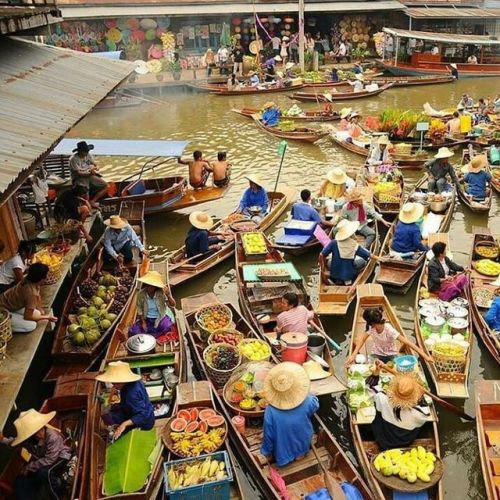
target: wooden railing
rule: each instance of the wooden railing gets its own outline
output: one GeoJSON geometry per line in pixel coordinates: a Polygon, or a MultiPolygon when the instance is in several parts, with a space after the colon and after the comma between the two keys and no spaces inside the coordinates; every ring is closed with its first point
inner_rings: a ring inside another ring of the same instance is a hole
{"type": "Polygon", "coordinates": [[[18,7],[21,6],[23,7],[28,6],[36,6],[40,7],[47,6],[51,6],[56,4],[56,0],[0,0],[0,6],[18,7]]]}
{"type": "Polygon", "coordinates": [[[431,6],[450,7],[455,6],[459,7],[472,6],[484,6],[484,0],[400,0],[400,2],[406,5],[426,5],[431,6]]]}

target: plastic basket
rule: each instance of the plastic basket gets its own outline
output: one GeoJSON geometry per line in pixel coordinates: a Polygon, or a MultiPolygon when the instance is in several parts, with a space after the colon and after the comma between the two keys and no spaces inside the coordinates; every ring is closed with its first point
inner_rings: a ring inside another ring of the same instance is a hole
{"type": "Polygon", "coordinates": [[[213,384],[218,388],[222,388],[226,383],[229,379],[234,371],[241,363],[242,358],[238,348],[225,343],[220,343],[216,344],[213,344],[209,346],[204,350],[203,355],[208,374],[213,384]],[[232,368],[228,370],[220,370],[213,367],[210,364],[207,360],[209,354],[220,347],[226,347],[236,352],[238,356],[238,363],[232,368]]]}
{"type": "Polygon", "coordinates": [[[271,355],[271,349],[269,345],[265,341],[258,339],[253,338],[251,339],[246,339],[241,342],[238,346],[239,351],[242,357],[242,363],[252,362],[267,361],[270,359],[271,355]],[[267,347],[268,355],[265,357],[261,359],[257,360],[252,360],[245,356],[242,352],[241,347],[252,342],[258,342],[267,347]]]}
{"type": "Polygon", "coordinates": [[[190,458],[165,462],[164,465],[164,476],[165,492],[170,500],[229,500],[230,496],[230,484],[233,479],[233,472],[227,451],[219,451],[214,453],[206,455],[202,455],[196,458],[190,458]],[[215,459],[220,461],[223,460],[225,464],[226,479],[217,480],[206,483],[183,487],[173,490],[169,487],[168,474],[170,468],[186,463],[191,464],[198,461],[203,461],[208,458],[215,459]]]}
{"type": "Polygon", "coordinates": [[[11,315],[9,311],[3,308],[0,308],[0,314],[4,319],[0,323],[0,341],[5,341],[5,343],[12,339],[12,334],[11,315]]]}
{"type": "Polygon", "coordinates": [[[416,356],[410,355],[402,355],[404,356],[399,356],[395,358],[395,363],[397,371],[403,373],[409,373],[414,371],[418,360],[416,356]]]}
{"type": "Polygon", "coordinates": [[[200,330],[201,337],[204,341],[208,341],[209,336],[216,331],[230,326],[232,319],[232,310],[224,304],[219,303],[205,306],[199,309],[195,314],[195,318],[200,330]],[[212,328],[206,322],[207,316],[215,313],[221,313],[227,320],[226,324],[219,324],[212,328]]]}

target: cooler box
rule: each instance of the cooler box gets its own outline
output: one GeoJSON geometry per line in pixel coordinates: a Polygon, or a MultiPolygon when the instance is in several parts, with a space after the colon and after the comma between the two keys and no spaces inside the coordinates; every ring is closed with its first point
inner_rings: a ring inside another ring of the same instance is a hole
{"type": "Polygon", "coordinates": [[[308,238],[312,236],[317,223],[313,221],[302,221],[293,219],[285,225],[284,229],[285,235],[307,236],[308,238]]]}
{"type": "Polygon", "coordinates": [[[295,246],[300,247],[307,243],[312,237],[312,235],[308,235],[304,236],[300,235],[291,235],[285,234],[275,240],[278,245],[295,246]]]}

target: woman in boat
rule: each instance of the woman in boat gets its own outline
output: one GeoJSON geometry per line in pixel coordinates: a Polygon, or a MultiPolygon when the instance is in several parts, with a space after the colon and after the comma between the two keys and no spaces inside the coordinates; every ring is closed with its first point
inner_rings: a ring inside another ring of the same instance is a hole
{"type": "Polygon", "coordinates": [[[229,78],[228,77],[227,84],[227,90],[230,91],[241,90],[241,86],[234,73],[233,72],[229,78]]]}
{"type": "Polygon", "coordinates": [[[393,163],[392,159],[389,152],[389,147],[390,143],[387,135],[381,135],[374,146],[371,150],[370,155],[368,159],[368,163],[374,166],[384,164],[384,165],[393,163]]]}
{"type": "Polygon", "coordinates": [[[194,211],[189,215],[189,220],[192,226],[188,232],[185,240],[186,254],[187,259],[193,264],[204,259],[211,254],[221,249],[221,244],[225,241],[221,234],[209,232],[213,225],[213,219],[209,215],[202,211],[194,211]]]}
{"type": "Polygon", "coordinates": [[[321,197],[327,197],[336,200],[345,198],[346,194],[351,191],[355,186],[355,181],[347,175],[345,171],[339,166],[328,171],[325,178],[322,183],[318,195],[321,197]]]}
{"type": "MultiPolygon", "coordinates": [[[[2,437],[0,443],[9,444],[14,447],[22,444],[25,449],[31,454],[31,459],[24,466],[19,476],[15,478],[14,489],[16,500],[26,500],[54,498],[52,482],[56,479],[57,470],[71,459],[71,450],[64,442],[64,437],[59,430],[49,425],[56,415],[55,410],[45,414],[32,409],[19,413],[21,414],[14,422],[17,433],[17,438],[8,438],[2,437]]],[[[57,478],[60,482],[63,478],[57,478]]]]}
{"type": "Polygon", "coordinates": [[[464,274],[455,275],[464,272],[464,268],[451,260],[446,254],[446,249],[447,245],[443,242],[435,242],[432,247],[433,256],[428,265],[428,288],[430,292],[438,294],[441,299],[448,301],[461,295],[464,291],[469,282],[468,277],[464,274]]]}
{"type": "Polygon", "coordinates": [[[280,110],[278,106],[273,102],[266,102],[263,107],[263,111],[261,117],[261,121],[265,126],[269,127],[273,127],[278,125],[280,117],[280,110]]]}
{"type": "Polygon", "coordinates": [[[269,201],[267,192],[263,186],[259,176],[256,174],[250,174],[245,177],[249,182],[249,186],[245,191],[240,201],[239,208],[239,212],[250,217],[262,217],[267,213],[269,206],[269,201]],[[257,214],[253,213],[255,210],[250,211],[250,208],[255,208],[260,208],[260,212],[257,214]]]}
{"type": "Polygon", "coordinates": [[[348,82],[353,88],[353,92],[356,93],[363,92],[364,90],[363,81],[364,83],[364,76],[361,74],[356,74],[355,76],[355,80],[353,81],[348,81],[348,82]]]}
{"type": "Polygon", "coordinates": [[[161,337],[174,331],[175,329],[175,316],[171,308],[175,306],[175,302],[167,286],[159,272],[155,271],[149,271],[137,281],[144,283],[138,295],[137,302],[137,321],[130,327],[129,334],[132,335],[143,333],[151,334],[156,338],[161,337]]]}
{"type": "Polygon", "coordinates": [[[104,254],[103,258],[106,263],[111,263],[116,261],[119,265],[130,263],[134,260],[133,248],[137,248],[140,254],[148,257],[149,253],[146,249],[134,230],[126,220],[117,215],[113,215],[103,223],[107,226],[104,232],[103,239],[104,254]]]}
{"type": "Polygon", "coordinates": [[[370,356],[385,363],[391,361],[400,354],[402,344],[406,346],[427,361],[432,362],[433,358],[425,353],[425,352],[407,338],[399,333],[391,324],[387,322],[383,316],[383,310],[378,308],[366,309],[363,313],[363,318],[366,322],[365,333],[356,338],[356,344],[352,353],[346,361],[346,366],[350,366],[355,360],[356,356],[363,347],[368,339],[371,338],[371,349],[370,356]]]}
{"type": "Polygon", "coordinates": [[[307,334],[309,322],[314,318],[314,313],[312,310],[308,310],[304,305],[299,304],[299,299],[297,294],[293,292],[286,292],[281,300],[284,311],[277,316],[277,324],[276,329],[278,341],[283,333],[292,332],[297,332],[307,334]]]}
{"type": "Polygon", "coordinates": [[[306,221],[315,222],[325,226],[332,226],[331,222],[325,220],[315,208],[311,204],[311,192],[307,189],[303,189],[300,194],[301,200],[296,202],[292,205],[291,213],[292,219],[302,221],[306,221]]]}
{"type": "Polygon", "coordinates": [[[260,85],[260,81],[259,76],[255,71],[250,71],[248,75],[249,77],[249,82],[251,87],[257,87],[260,85]]]}
{"type": "Polygon", "coordinates": [[[356,112],[351,112],[349,118],[349,123],[347,127],[347,130],[351,139],[355,139],[359,137],[363,134],[363,130],[359,124],[360,118],[360,114],[356,112]]]}
{"type": "Polygon", "coordinates": [[[382,451],[389,449],[408,447],[418,438],[422,426],[433,418],[429,407],[424,398],[424,389],[417,374],[413,373],[402,373],[395,376],[390,383],[385,392],[372,388],[376,393],[374,398],[376,414],[371,426],[376,441],[382,451]]]}
{"type": "Polygon", "coordinates": [[[448,68],[450,72],[451,77],[455,80],[458,80],[459,78],[458,68],[456,64],[455,63],[451,63],[450,66],[450,68],[448,68]]]}
{"type": "Polygon", "coordinates": [[[114,432],[114,439],[118,439],[124,432],[137,428],[144,430],[149,430],[153,428],[155,420],[154,412],[154,408],[146,391],[141,375],[133,373],[128,363],[121,361],[109,362],[105,372],[96,376],[96,380],[100,382],[112,384],[114,389],[120,391],[120,402],[111,406],[108,412],[102,414],[102,419],[106,425],[112,425],[117,426],[114,432]]]}
{"type": "Polygon", "coordinates": [[[448,178],[455,183],[458,181],[454,167],[451,164],[449,160],[454,154],[451,150],[446,147],[440,147],[433,160],[429,161],[424,164],[428,174],[428,187],[429,191],[439,194],[450,189],[448,178]]]}
{"type": "Polygon", "coordinates": [[[260,451],[269,461],[273,458],[277,466],[282,467],[293,461],[301,458],[310,451],[313,434],[312,417],[319,408],[319,402],[316,396],[309,394],[310,382],[308,374],[301,365],[291,362],[285,362],[277,365],[269,371],[264,382],[264,396],[268,403],[264,413],[263,440],[260,451]]]}
{"type": "Polygon", "coordinates": [[[404,204],[399,213],[399,220],[396,226],[390,252],[393,255],[398,255],[402,258],[412,258],[416,252],[426,252],[430,249],[422,242],[422,234],[418,223],[422,218],[424,214],[424,206],[419,203],[408,202],[404,204]]]}
{"type": "Polygon", "coordinates": [[[467,166],[467,172],[463,177],[463,181],[466,183],[465,192],[471,199],[483,201],[487,198],[489,187],[489,183],[491,182],[492,178],[491,174],[485,170],[488,164],[486,155],[482,154],[473,157],[471,161],[467,166]]]}
{"type": "Polygon", "coordinates": [[[350,115],[352,111],[352,108],[346,107],[348,108],[342,108],[340,111],[340,117],[341,119],[339,125],[339,130],[342,131],[346,131],[348,128],[350,121],[350,115]]]}
{"type": "MultiPolygon", "coordinates": [[[[492,330],[496,331],[500,331],[500,296],[497,296],[494,300],[491,306],[484,317],[485,321],[492,330]]],[[[494,283],[497,284],[499,283],[494,283]]]]}
{"type": "Polygon", "coordinates": [[[23,239],[19,244],[17,253],[13,256],[5,261],[0,266],[0,294],[23,280],[25,271],[26,271],[28,263],[34,255],[36,248],[34,243],[23,239]]]}

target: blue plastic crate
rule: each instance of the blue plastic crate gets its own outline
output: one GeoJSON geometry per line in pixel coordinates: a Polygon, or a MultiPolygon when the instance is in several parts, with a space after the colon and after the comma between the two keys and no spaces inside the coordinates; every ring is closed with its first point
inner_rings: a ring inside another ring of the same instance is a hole
{"type": "Polygon", "coordinates": [[[313,233],[317,223],[313,221],[301,221],[293,219],[287,223],[284,227],[284,231],[286,235],[297,235],[304,236],[308,235],[311,236],[313,233]]]}
{"type": "Polygon", "coordinates": [[[233,479],[233,475],[231,465],[227,451],[219,451],[214,453],[199,456],[199,457],[175,460],[164,463],[164,477],[165,491],[168,499],[173,500],[230,500],[230,484],[233,479]],[[198,461],[202,461],[207,458],[215,459],[220,461],[224,459],[227,478],[225,479],[208,483],[189,486],[174,490],[170,490],[168,479],[168,473],[169,467],[183,463],[188,463],[198,461]]]}

